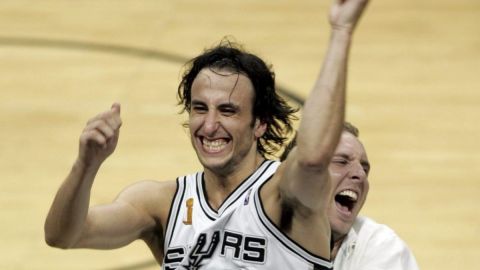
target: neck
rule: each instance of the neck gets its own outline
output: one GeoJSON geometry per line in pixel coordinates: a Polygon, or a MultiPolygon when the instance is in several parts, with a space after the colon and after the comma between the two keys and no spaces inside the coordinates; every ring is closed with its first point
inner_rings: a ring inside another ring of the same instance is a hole
{"type": "Polygon", "coordinates": [[[254,158],[245,161],[239,164],[232,169],[225,173],[223,172],[216,172],[211,170],[206,167],[204,171],[205,187],[209,203],[212,208],[217,209],[230,194],[232,192],[250,175],[259,167],[265,159],[261,155],[257,153],[254,158]]]}
{"type": "Polygon", "coordinates": [[[333,261],[335,258],[343,242],[347,235],[348,234],[342,235],[337,234],[334,232],[332,232],[334,243],[333,241],[333,246],[331,249],[331,254],[330,259],[333,261]]]}

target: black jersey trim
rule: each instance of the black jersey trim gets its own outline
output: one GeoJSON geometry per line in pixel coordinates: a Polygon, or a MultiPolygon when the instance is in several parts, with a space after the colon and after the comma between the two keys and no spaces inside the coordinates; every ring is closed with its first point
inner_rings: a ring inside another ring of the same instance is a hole
{"type": "MultiPolygon", "coordinates": [[[[265,174],[272,165],[275,164],[275,161],[267,160],[262,163],[262,164],[250,177],[252,177],[253,181],[250,181],[250,179],[248,179],[238,187],[235,191],[230,194],[219,209],[222,214],[226,209],[227,209],[241,197],[245,194],[245,192],[249,190],[252,186],[262,179],[265,174]],[[236,190],[240,188],[243,189],[235,194],[236,190]],[[234,199],[230,199],[229,197],[231,197],[234,199]],[[231,200],[228,204],[229,199],[231,200]],[[258,174],[258,176],[254,175],[258,174]]],[[[267,176],[271,178],[271,175],[267,176]]]]}
{"type": "Polygon", "coordinates": [[[331,261],[325,258],[316,255],[310,252],[302,247],[296,242],[281,231],[269,218],[264,211],[263,205],[260,199],[260,188],[268,181],[265,181],[259,188],[254,191],[254,200],[256,212],[259,219],[264,227],[285,247],[291,251],[307,261],[316,267],[315,269],[332,269],[333,266],[331,261]]]}
{"type": "Polygon", "coordinates": [[[333,264],[332,262],[330,266],[326,266],[318,264],[313,263],[313,270],[333,270],[333,264]]]}
{"type": "Polygon", "coordinates": [[[197,178],[196,184],[197,194],[199,198],[201,207],[204,212],[209,219],[214,220],[221,216],[228,208],[236,202],[239,198],[259,180],[260,180],[271,166],[277,162],[270,160],[264,160],[260,166],[251,174],[242,181],[227,197],[222,203],[218,209],[218,211],[212,208],[208,201],[205,186],[204,173],[201,173],[201,178],[197,178]]]}
{"type": "Polygon", "coordinates": [[[165,233],[165,237],[164,250],[167,251],[170,244],[170,241],[173,235],[178,218],[179,213],[181,208],[181,203],[185,194],[185,177],[182,177],[182,179],[178,178],[176,180],[177,185],[176,189],[170,208],[167,220],[167,223],[165,233]]]}
{"type": "Polygon", "coordinates": [[[204,173],[203,172],[201,173],[197,173],[195,176],[195,184],[196,188],[197,196],[198,197],[200,202],[200,206],[206,217],[213,221],[216,220],[217,216],[216,212],[212,213],[212,211],[213,211],[209,205],[207,200],[206,199],[206,195],[204,190],[200,191],[203,182],[204,177],[204,173]]]}

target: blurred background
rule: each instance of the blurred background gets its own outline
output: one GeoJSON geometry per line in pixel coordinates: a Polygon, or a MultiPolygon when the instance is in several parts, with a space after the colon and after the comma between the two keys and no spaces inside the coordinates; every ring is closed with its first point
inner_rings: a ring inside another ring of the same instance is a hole
{"type": "MultiPolygon", "coordinates": [[[[216,44],[227,35],[274,65],[279,86],[304,99],[311,88],[319,70],[329,36],[327,14],[331,1],[295,0],[205,0],[134,0],[61,1],[5,0],[0,2],[0,269],[84,269],[115,270],[158,269],[148,248],[140,241],[114,251],[78,250],[65,251],[48,247],[43,240],[43,223],[55,193],[76,157],[80,132],[89,118],[106,109],[115,101],[122,102],[123,125],[117,151],[104,165],[93,188],[92,204],[109,203],[127,185],[142,179],[166,180],[201,169],[189,144],[188,133],[180,124],[186,119],[176,104],[176,90],[185,60],[216,44]]],[[[480,206],[476,202],[480,187],[480,105],[480,0],[377,0],[372,1],[356,32],[349,67],[347,119],[358,126],[372,165],[369,197],[362,213],[393,228],[408,244],[415,254],[421,269],[477,269],[480,252],[480,206]]]]}

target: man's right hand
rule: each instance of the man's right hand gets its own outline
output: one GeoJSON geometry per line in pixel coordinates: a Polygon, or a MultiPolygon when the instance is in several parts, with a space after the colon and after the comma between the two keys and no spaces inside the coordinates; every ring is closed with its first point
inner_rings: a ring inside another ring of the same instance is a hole
{"type": "Polygon", "coordinates": [[[79,161],[86,165],[91,165],[98,166],[110,155],[114,152],[119,138],[119,132],[122,122],[120,115],[120,103],[113,103],[110,110],[109,110],[99,114],[93,118],[89,120],[80,137],[79,156],[79,161]]]}
{"type": "Polygon", "coordinates": [[[347,31],[351,33],[354,29],[365,8],[367,5],[369,0],[335,0],[331,8],[329,17],[331,26],[334,30],[338,30],[347,31]]]}

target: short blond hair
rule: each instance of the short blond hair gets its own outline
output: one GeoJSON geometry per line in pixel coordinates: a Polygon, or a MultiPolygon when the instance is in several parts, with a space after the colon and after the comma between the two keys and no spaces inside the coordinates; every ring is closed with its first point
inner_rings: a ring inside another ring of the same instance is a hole
{"type": "MultiPolygon", "coordinates": [[[[283,161],[287,158],[288,155],[291,151],[296,145],[296,139],[297,135],[296,132],[294,136],[292,139],[286,146],[281,156],[280,155],[280,160],[283,161]]],[[[343,129],[343,131],[347,132],[353,135],[357,138],[359,137],[359,129],[355,126],[349,122],[344,122],[343,129]]]]}

